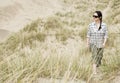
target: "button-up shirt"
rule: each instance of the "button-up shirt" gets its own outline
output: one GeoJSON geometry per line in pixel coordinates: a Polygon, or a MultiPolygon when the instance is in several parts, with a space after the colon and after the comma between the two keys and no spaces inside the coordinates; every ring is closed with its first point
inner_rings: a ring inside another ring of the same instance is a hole
{"type": "Polygon", "coordinates": [[[107,28],[105,23],[103,23],[101,24],[101,28],[99,31],[96,24],[94,23],[96,22],[91,22],[93,23],[89,24],[88,33],[87,31],[87,36],[89,39],[89,43],[92,44],[96,45],[96,47],[101,48],[103,47],[103,43],[105,38],[108,38],[108,33],[107,28]]]}

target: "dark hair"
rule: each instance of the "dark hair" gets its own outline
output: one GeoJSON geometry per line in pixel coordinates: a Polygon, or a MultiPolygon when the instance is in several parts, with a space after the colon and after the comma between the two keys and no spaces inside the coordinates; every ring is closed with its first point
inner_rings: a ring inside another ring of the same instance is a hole
{"type": "Polygon", "coordinates": [[[95,14],[96,12],[100,20],[100,25],[98,30],[102,29],[101,28],[102,20],[102,12],[100,11],[95,11],[95,14]]]}

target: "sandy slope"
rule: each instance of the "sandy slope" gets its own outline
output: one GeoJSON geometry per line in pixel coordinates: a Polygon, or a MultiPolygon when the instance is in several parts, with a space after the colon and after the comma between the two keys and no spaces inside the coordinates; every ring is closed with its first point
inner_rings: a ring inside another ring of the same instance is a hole
{"type": "Polygon", "coordinates": [[[0,29],[0,41],[2,41],[11,33],[9,31],[2,29],[0,29]]]}
{"type": "Polygon", "coordinates": [[[53,1],[49,0],[0,0],[0,28],[5,29],[11,31],[17,31],[25,26],[25,25],[33,20],[38,18],[39,17],[46,17],[53,14],[58,11],[62,9],[62,5],[60,1],[58,0],[51,0],[53,1]]]}
{"type": "Polygon", "coordinates": [[[0,40],[6,39],[4,38],[8,36],[8,32],[10,31],[11,32],[15,32],[22,28],[25,28],[23,27],[32,21],[40,17],[40,18],[45,17],[46,17],[55,13],[56,12],[61,10],[62,9],[62,5],[60,1],[58,0],[51,0],[53,1],[49,0],[0,0],[0,29],[3,29],[1,30],[0,31],[0,40]]]}
{"type": "Polygon", "coordinates": [[[38,83],[86,83],[86,82],[78,80],[79,81],[71,80],[66,80],[62,79],[64,80],[56,79],[49,79],[45,78],[47,79],[43,78],[39,78],[41,79],[38,79],[38,83]]]}

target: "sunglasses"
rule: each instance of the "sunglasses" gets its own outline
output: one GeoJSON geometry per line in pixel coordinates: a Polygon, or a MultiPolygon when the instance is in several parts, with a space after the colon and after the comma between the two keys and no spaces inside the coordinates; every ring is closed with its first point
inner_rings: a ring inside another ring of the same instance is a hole
{"type": "Polygon", "coordinates": [[[98,18],[99,16],[92,15],[94,16],[92,17],[98,18]]]}

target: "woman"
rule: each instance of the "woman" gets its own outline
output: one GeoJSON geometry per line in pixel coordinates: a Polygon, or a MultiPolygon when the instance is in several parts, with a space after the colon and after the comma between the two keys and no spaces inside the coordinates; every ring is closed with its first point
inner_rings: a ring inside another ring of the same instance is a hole
{"type": "Polygon", "coordinates": [[[100,66],[103,55],[103,50],[105,46],[108,36],[107,33],[108,33],[107,29],[106,24],[102,22],[102,15],[101,11],[95,11],[93,15],[93,18],[94,22],[92,22],[89,26],[87,34],[87,45],[89,46],[92,53],[92,57],[93,69],[93,73],[96,74],[97,72],[97,67],[99,67],[100,66]]]}

